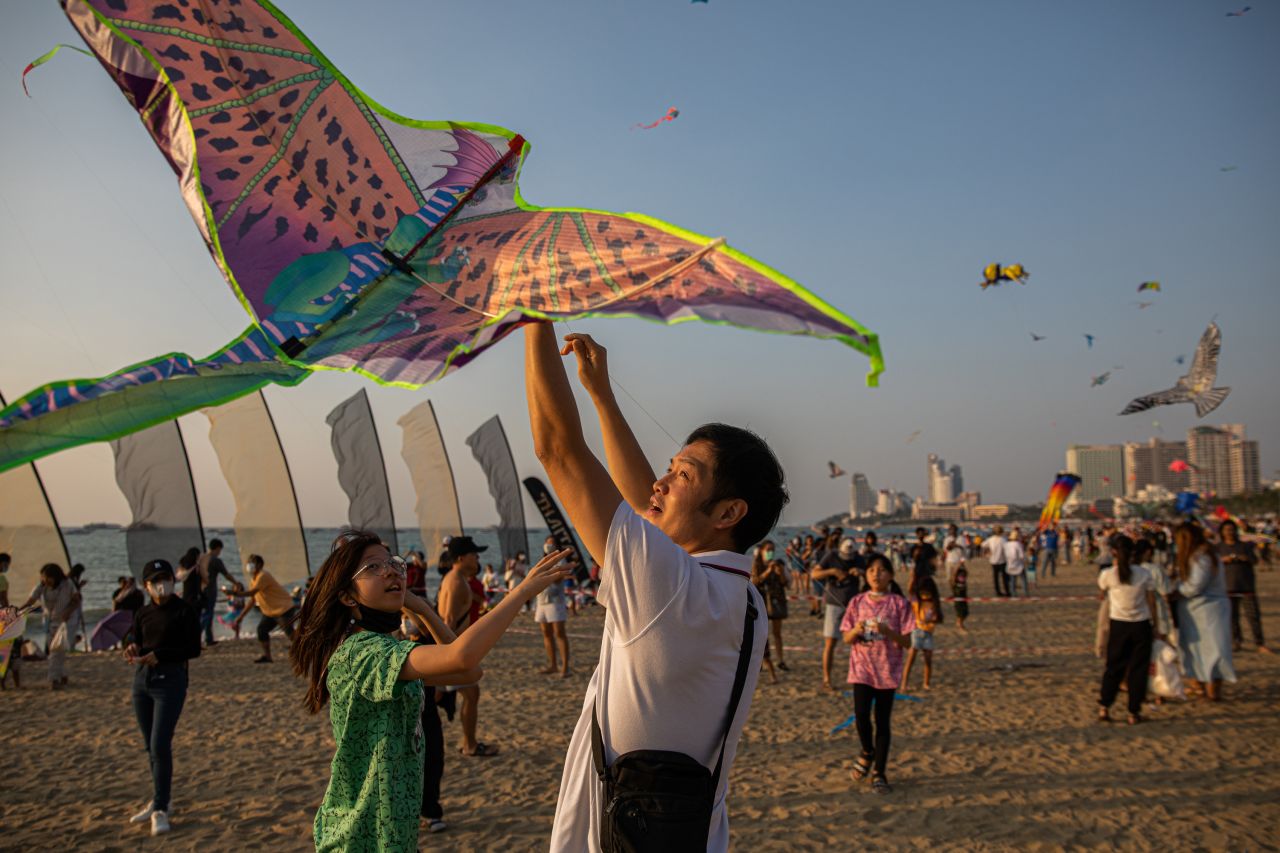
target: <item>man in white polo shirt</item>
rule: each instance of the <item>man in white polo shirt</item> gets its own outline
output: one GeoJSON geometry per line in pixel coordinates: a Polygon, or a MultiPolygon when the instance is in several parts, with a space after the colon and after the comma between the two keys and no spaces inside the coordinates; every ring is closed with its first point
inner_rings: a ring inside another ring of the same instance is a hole
{"type": "Polygon", "coordinates": [[[729,840],[726,786],[757,678],[768,632],[763,602],[749,581],[750,561],[745,552],[771,532],[787,499],[781,467],[764,441],[746,430],[714,423],[694,431],[661,478],[656,478],[612,396],[604,349],[585,335],[570,335],[560,353],[551,324],[526,326],[526,384],[535,451],[590,555],[602,565],[598,601],[607,611],[600,656],[568,748],[550,844],[552,851],[600,851],[604,787],[592,763],[593,708],[601,729],[605,765],[611,767],[620,755],[637,750],[663,750],[686,754],[710,770],[725,750],[706,839],[707,850],[726,851],[729,840]],[[575,352],[581,381],[593,399],[601,421],[608,471],[593,454],[584,439],[577,408],[560,356],[575,352]],[[742,696],[724,734],[743,642],[749,601],[757,612],[742,696]]]}

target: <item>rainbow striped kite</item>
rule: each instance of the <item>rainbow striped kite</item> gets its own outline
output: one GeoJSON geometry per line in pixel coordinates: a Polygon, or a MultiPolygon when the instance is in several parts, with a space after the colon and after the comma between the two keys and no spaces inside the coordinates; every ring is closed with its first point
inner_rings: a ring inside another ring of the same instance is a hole
{"type": "Polygon", "coordinates": [[[1055,525],[1060,518],[1063,506],[1068,498],[1081,481],[1080,477],[1072,473],[1061,472],[1057,476],[1048,494],[1038,525],[1038,530],[1055,525]]]}

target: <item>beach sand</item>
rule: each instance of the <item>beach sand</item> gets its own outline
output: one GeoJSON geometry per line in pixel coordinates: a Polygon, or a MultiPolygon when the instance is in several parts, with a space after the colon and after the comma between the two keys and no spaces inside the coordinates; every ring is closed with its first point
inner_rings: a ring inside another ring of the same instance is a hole
{"type": "MultiPolygon", "coordinates": [[[[968,636],[957,632],[950,607],[939,631],[934,690],[920,691],[918,662],[911,691],[925,701],[897,703],[887,798],[848,778],[856,750],[854,731],[829,732],[852,712],[850,699],[820,691],[820,623],[797,601],[783,631],[790,668],[775,686],[762,679],[730,781],[732,841],[737,849],[779,850],[924,847],[978,849],[1090,847],[1263,848],[1280,836],[1280,714],[1280,658],[1246,650],[1235,657],[1241,681],[1225,688],[1225,702],[1167,704],[1140,727],[1094,722],[1100,663],[1091,654],[1096,606],[1088,601],[973,604],[968,636]],[[1031,662],[1040,668],[1001,669],[1031,662]]],[[[311,717],[300,708],[301,688],[284,662],[284,640],[276,639],[277,663],[255,667],[256,642],[223,642],[191,664],[191,692],[177,733],[172,834],[158,840],[126,820],[150,798],[150,776],[130,705],[131,671],[115,654],[77,655],[69,659],[70,689],[49,691],[42,663],[23,664],[24,689],[0,692],[0,723],[7,766],[0,801],[3,846],[10,849],[308,849],[313,815],[325,789],[332,749],[327,713],[311,717]]],[[[440,835],[421,834],[422,848],[443,850],[546,849],[565,749],[598,651],[601,611],[570,619],[576,672],[565,681],[536,674],[545,659],[531,618],[524,615],[487,661],[480,715],[481,739],[501,745],[502,755],[484,760],[458,757],[459,723],[445,724],[447,758],[442,798],[450,828],[440,835]]],[[[1092,571],[1076,565],[1041,584],[1040,594],[1089,595],[1092,571]]],[[[1280,571],[1260,572],[1264,627],[1280,637],[1280,571]]],[[[971,565],[971,595],[987,594],[989,571],[979,560],[971,565]]],[[[837,680],[844,681],[848,652],[837,656],[837,680]]]]}

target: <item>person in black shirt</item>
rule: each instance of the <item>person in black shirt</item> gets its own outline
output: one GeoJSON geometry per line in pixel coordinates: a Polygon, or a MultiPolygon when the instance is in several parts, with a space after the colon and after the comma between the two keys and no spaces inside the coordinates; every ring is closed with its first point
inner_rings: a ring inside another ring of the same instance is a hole
{"type": "Polygon", "coordinates": [[[196,608],[174,594],[174,571],[165,559],[149,561],[143,571],[144,584],[151,600],[135,612],[132,634],[134,641],[125,648],[125,660],[136,667],[132,695],[135,713],[149,756],[154,788],[153,800],[140,812],[131,818],[131,824],[150,821],[152,836],[169,831],[168,815],[173,764],[172,740],[185,700],[188,683],[187,661],[200,655],[200,616],[196,608]]]}
{"type": "Polygon", "coordinates": [[[137,586],[132,576],[121,576],[117,578],[118,588],[113,596],[112,611],[125,610],[136,613],[145,603],[145,597],[143,593],[137,586]]]}
{"type": "Polygon", "coordinates": [[[909,588],[913,588],[918,581],[935,576],[937,551],[933,544],[926,541],[927,531],[925,527],[917,527],[915,532],[917,540],[911,548],[912,572],[909,588]]]}
{"type": "Polygon", "coordinates": [[[824,622],[823,632],[824,644],[822,660],[824,689],[832,690],[831,673],[836,642],[841,636],[839,626],[849,602],[858,592],[865,563],[857,551],[857,543],[851,536],[840,541],[835,549],[828,552],[812,572],[811,577],[824,583],[823,592],[824,622]]]}
{"type": "Polygon", "coordinates": [[[1258,605],[1255,572],[1257,557],[1252,543],[1240,541],[1236,522],[1228,518],[1222,522],[1219,528],[1221,541],[1216,550],[1225,572],[1226,589],[1230,597],[1233,646],[1236,651],[1243,647],[1243,635],[1241,621],[1242,609],[1248,622],[1255,644],[1260,652],[1266,653],[1270,651],[1265,644],[1258,605]]]}

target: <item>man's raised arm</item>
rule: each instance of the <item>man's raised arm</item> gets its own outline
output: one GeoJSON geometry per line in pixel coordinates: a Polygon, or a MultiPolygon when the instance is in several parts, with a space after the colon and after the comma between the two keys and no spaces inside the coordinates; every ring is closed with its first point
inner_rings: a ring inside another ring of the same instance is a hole
{"type": "Polygon", "coordinates": [[[624,498],[638,512],[642,512],[648,507],[656,476],[618,405],[609,378],[606,349],[593,340],[589,335],[574,333],[567,336],[563,355],[573,352],[577,357],[579,379],[592,398],[601,424],[609,473],[624,498]]]}
{"type": "Polygon", "coordinates": [[[553,488],[563,502],[570,521],[580,534],[589,553],[602,565],[609,528],[623,498],[604,467],[591,452],[583,436],[580,418],[558,349],[553,326],[549,322],[525,326],[526,352],[526,391],[535,453],[547,474],[553,488]]]}

